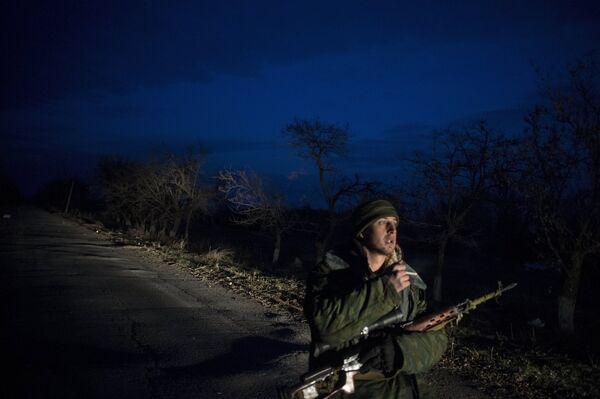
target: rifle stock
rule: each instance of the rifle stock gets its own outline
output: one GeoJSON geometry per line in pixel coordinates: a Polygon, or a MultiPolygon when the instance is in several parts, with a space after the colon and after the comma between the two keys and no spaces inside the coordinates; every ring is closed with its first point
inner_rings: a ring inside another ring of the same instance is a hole
{"type": "Polygon", "coordinates": [[[475,308],[479,305],[492,299],[500,296],[506,291],[516,287],[517,283],[513,283],[505,287],[502,286],[501,282],[498,282],[498,289],[475,299],[468,299],[457,305],[450,306],[445,308],[440,311],[429,314],[409,322],[401,326],[405,331],[418,332],[434,331],[442,329],[448,323],[452,321],[459,321],[462,316],[475,308]]]}
{"type": "Polygon", "coordinates": [[[460,311],[457,306],[449,306],[438,312],[433,314],[428,314],[412,321],[403,326],[402,329],[406,331],[417,332],[434,331],[442,329],[448,322],[457,319],[460,311]]]}

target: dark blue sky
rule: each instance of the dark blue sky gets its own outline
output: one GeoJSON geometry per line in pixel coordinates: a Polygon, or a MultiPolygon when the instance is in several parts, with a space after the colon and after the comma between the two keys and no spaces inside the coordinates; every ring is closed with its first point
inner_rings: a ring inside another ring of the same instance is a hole
{"type": "Polygon", "coordinates": [[[0,77],[0,132],[2,136],[2,167],[20,181],[27,192],[46,179],[78,174],[89,178],[97,155],[116,154],[138,158],[167,149],[179,150],[192,143],[207,147],[209,172],[222,167],[250,167],[280,183],[297,187],[316,178],[310,165],[291,154],[280,131],[293,117],[320,117],[323,121],[349,124],[352,135],[350,156],[344,163],[345,170],[385,179],[401,175],[399,157],[425,145],[432,130],[487,118],[497,129],[520,130],[522,116],[537,99],[535,66],[552,75],[583,54],[598,49],[600,41],[600,1],[450,1],[426,2],[376,1],[295,1],[247,1],[175,2],[80,2],[4,2],[0,7],[0,37],[3,71],[0,77]]]}

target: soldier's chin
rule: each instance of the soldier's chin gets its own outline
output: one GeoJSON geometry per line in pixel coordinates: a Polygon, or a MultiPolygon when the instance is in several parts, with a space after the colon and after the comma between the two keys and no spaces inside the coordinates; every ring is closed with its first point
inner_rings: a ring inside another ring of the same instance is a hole
{"type": "Polygon", "coordinates": [[[385,255],[387,255],[388,256],[393,254],[395,247],[395,245],[391,244],[392,245],[387,245],[384,247],[385,255]]]}
{"type": "Polygon", "coordinates": [[[388,256],[392,255],[393,251],[393,248],[391,249],[386,246],[382,247],[372,248],[373,252],[386,256],[388,256]]]}

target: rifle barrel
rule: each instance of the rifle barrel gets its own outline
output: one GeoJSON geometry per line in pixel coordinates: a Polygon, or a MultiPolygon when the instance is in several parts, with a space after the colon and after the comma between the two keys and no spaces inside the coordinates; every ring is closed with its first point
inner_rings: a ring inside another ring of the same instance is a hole
{"type": "Polygon", "coordinates": [[[484,302],[496,297],[500,296],[504,292],[508,290],[512,289],[517,286],[517,283],[512,283],[505,287],[502,287],[501,283],[499,283],[499,288],[492,292],[484,295],[480,297],[469,301],[469,308],[473,308],[484,302]]]}
{"type": "Polygon", "coordinates": [[[517,283],[513,283],[511,284],[510,284],[502,289],[502,292],[504,292],[511,289],[516,287],[517,285],[517,283]]]}

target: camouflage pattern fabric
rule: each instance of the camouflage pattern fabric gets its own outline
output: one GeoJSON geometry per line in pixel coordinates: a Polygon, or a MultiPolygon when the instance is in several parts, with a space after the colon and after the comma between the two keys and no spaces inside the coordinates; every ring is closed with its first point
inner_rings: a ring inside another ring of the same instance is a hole
{"type": "MultiPolygon", "coordinates": [[[[378,273],[372,273],[368,267],[366,259],[357,245],[329,252],[310,274],[308,279],[305,312],[311,328],[311,369],[316,369],[323,366],[325,356],[319,357],[322,347],[332,348],[327,354],[339,352],[351,345],[351,340],[360,335],[361,329],[393,310],[400,308],[403,312],[405,320],[412,320],[426,309],[425,296],[426,285],[419,276],[411,276],[411,286],[398,295],[385,272],[385,267],[378,273]]],[[[354,399],[367,398],[422,398],[415,375],[426,371],[439,361],[447,345],[447,337],[443,331],[424,333],[409,333],[399,332],[394,336],[401,351],[402,366],[392,377],[386,377],[374,370],[369,375],[380,375],[366,380],[357,375],[356,382],[356,391],[352,396],[335,395],[354,399]]],[[[402,254],[399,247],[386,264],[389,265],[401,259],[402,254]]]]}

